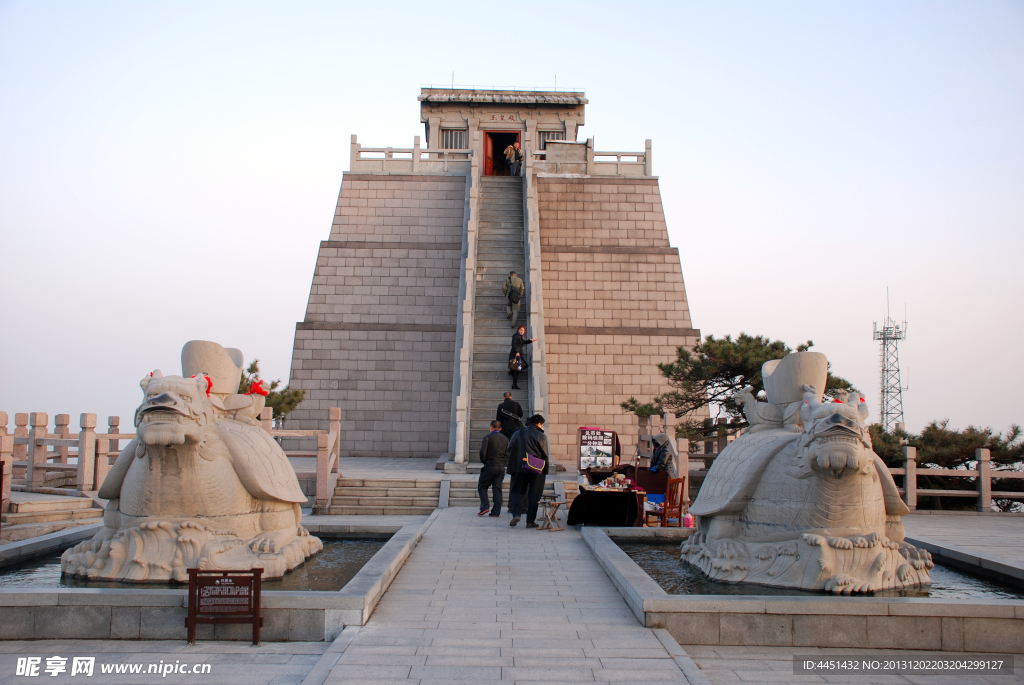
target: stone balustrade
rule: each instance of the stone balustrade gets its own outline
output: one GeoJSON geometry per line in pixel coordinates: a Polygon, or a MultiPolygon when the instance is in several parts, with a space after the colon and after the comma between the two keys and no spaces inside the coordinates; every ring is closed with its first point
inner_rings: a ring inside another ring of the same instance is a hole
{"type": "Polygon", "coordinates": [[[975,460],[978,466],[974,469],[918,468],[916,460],[916,448],[909,446],[903,446],[904,468],[889,468],[891,474],[903,477],[903,487],[899,489],[909,509],[916,510],[918,496],[965,497],[976,498],[978,512],[991,512],[993,499],[1005,499],[1024,500],[1024,491],[992,491],[992,483],[993,479],[1024,479],[1024,472],[1005,470],[992,471],[990,449],[981,448],[975,449],[975,460]],[[922,475],[944,477],[975,478],[975,489],[971,490],[921,489],[917,487],[917,477],[922,475]]]}
{"type": "Polygon", "coordinates": [[[595,176],[607,176],[648,177],[652,176],[651,150],[652,144],[651,139],[645,140],[645,150],[641,152],[595,151],[594,146],[594,138],[583,141],[548,140],[546,150],[534,150],[531,155],[537,173],[561,174],[577,174],[595,176]]]}
{"type": "MultiPolygon", "coordinates": [[[[121,441],[135,439],[135,433],[121,433],[120,417],[108,416],[107,433],[96,433],[97,415],[93,413],[81,413],[78,433],[70,433],[70,414],[59,414],[54,417],[54,432],[48,432],[49,415],[43,412],[15,413],[15,434],[8,434],[8,412],[0,412],[0,462],[4,463],[0,494],[0,513],[7,513],[9,506],[11,489],[58,494],[94,494],[100,489],[113,462],[121,453],[121,441]],[[73,487],[47,487],[46,473],[64,472],[75,481],[73,487]],[[12,485],[12,480],[24,480],[23,484],[12,485]]],[[[326,512],[332,489],[331,479],[337,474],[341,437],[339,408],[330,408],[330,430],[281,430],[273,428],[272,408],[265,408],[260,415],[261,426],[274,437],[311,438],[317,440],[316,451],[285,451],[289,457],[316,457],[316,509],[326,512]]]]}
{"type": "Polygon", "coordinates": [[[358,143],[357,137],[354,133],[351,137],[350,158],[350,172],[355,173],[441,173],[466,174],[470,172],[473,149],[447,149],[421,148],[420,136],[415,136],[413,148],[395,148],[391,147],[377,148],[364,147],[358,143]]]}

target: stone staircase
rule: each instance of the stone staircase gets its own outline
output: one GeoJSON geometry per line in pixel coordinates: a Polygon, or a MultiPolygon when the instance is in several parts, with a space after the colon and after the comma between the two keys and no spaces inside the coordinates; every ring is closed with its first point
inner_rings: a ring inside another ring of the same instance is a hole
{"type": "Polygon", "coordinates": [[[330,515],[429,515],[438,507],[440,493],[440,480],[399,479],[361,479],[339,478],[329,508],[330,515]]]}
{"type": "MultiPolygon", "coordinates": [[[[449,502],[449,507],[473,507],[478,509],[480,503],[477,491],[477,479],[471,480],[454,480],[450,481],[449,502]]],[[[508,511],[510,476],[506,476],[502,489],[503,502],[502,511],[508,511]]],[[[554,480],[547,478],[545,484],[544,495],[555,495],[554,480]]],[[[490,499],[490,490],[488,495],[490,499]]]]}
{"type": "Polygon", "coordinates": [[[83,497],[68,497],[16,492],[12,493],[9,513],[0,514],[2,525],[0,532],[0,543],[16,542],[77,526],[101,522],[104,511],[92,499],[83,497]]]}
{"type": "MultiPolygon", "coordinates": [[[[505,391],[511,391],[515,400],[528,412],[528,370],[520,375],[519,390],[511,390],[511,378],[508,374],[508,356],[514,331],[506,317],[506,302],[501,290],[510,270],[514,270],[525,280],[523,197],[523,179],[519,177],[482,177],[479,202],[477,257],[477,278],[474,308],[474,327],[472,381],[469,435],[471,464],[479,462],[478,449],[483,438],[489,431],[489,422],[494,418],[505,391]]],[[[522,303],[517,324],[527,324],[529,289],[522,303]]]]}

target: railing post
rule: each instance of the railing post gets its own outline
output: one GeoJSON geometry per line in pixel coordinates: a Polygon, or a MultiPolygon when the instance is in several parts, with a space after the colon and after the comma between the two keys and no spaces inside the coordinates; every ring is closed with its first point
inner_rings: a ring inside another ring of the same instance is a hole
{"type": "Polygon", "coordinates": [[[651,158],[652,142],[650,138],[645,141],[644,171],[644,175],[648,177],[652,176],[652,162],[651,158]]]}
{"type": "Polygon", "coordinates": [[[593,175],[594,161],[594,138],[588,138],[586,141],[586,175],[593,175]]]}
{"type": "Polygon", "coordinates": [[[350,153],[350,172],[355,172],[356,170],[357,162],[360,156],[360,146],[357,141],[357,134],[351,134],[350,153]]]}
{"type": "Polygon", "coordinates": [[[415,136],[414,141],[412,159],[412,173],[418,173],[420,161],[420,136],[415,136]]]}
{"type": "Polygon", "coordinates": [[[38,487],[42,487],[45,482],[45,467],[47,456],[47,447],[43,444],[39,444],[38,440],[44,440],[47,436],[48,414],[41,412],[31,412],[29,418],[31,429],[29,433],[30,442],[27,458],[28,463],[26,477],[26,485],[33,491],[38,487]]]}
{"type": "Polygon", "coordinates": [[[904,446],[902,449],[904,460],[905,474],[904,478],[905,502],[908,508],[912,511],[916,510],[917,499],[916,466],[916,447],[904,446]]]}
{"type": "Polygon", "coordinates": [[[329,481],[329,473],[328,469],[329,461],[329,433],[320,431],[317,435],[317,475],[314,514],[328,514],[328,507],[329,497],[327,492],[329,481]]]}
{"type": "MultiPolygon", "coordinates": [[[[119,424],[120,420],[119,416],[108,416],[108,426],[107,433],[115,435],[120,433],[119,424]]],[[[107,444],[108,453],[120,453],[120,439],[108,440],[108,446],[107,444]]],[[[98,472],[96,478],[98,484],[100,481],[98,472]]]]}
{"type": "MultiPolygon", "coordinates": [[[[60,438],[65,439],[69,437],[70,433],[70,414],[59,414],[55,416],[55,427],[54,434],[60,438]]],[[[57,453],[57,461],[61,464],[68,464],[70,451],[68,447],[60,447],[55,450],[57,453]]]]}
{"type": "Polygon", "coordinates": [[[261,426],[267,433],[271,433],[273,426],[273,407],[265,407],[261,410],[260,417],[260,422],[261,426]]]}
{"type": "Polygon", "coordinates": [[[331,472],[337,472],[339,468],[340,453],[341,433],[340,429],[341,407],[329,407],[329,428],[330,432],[334,432],[337,436],[335,444],[332,448],[335,458],[331,472]]]}
{"type": "Polygon", "coordinates": [[[99,489],[94,487],[96,479],[96,445],[97,441],[95,429],[97,424],[97,415],[93,413],[81,413],[80,418],[80,425],[78,455],[78,490],[82,493],[99,489]]]}
{"type": "Polygon", "coordinates": [[[990,450],[986,448],[979,448],[975,450],[975,459],[977,462],[978,477],[976,482],[978,495],[977,508],[978,512],[986,512],[991,511],[992,500],[991,491],[991,475],[990,450]]]}
{"type": "Polygon", "coordinates": [[[678,459],[677,472],[676,477],[685,479],[683,486],[683,496],[682,500],[685,504],[690,502],[689,495],[690,478],[689,461],[689,440],[685,438],[678,438],[676,442],[677,446],[678,459]]]}
{"type": "MultiPolygon", "coordinates": [[[[29,413],[15,413],[15,437],[29,437],[29,432],[28,426],[29,420],[29,413]]],[[[19,461],[26,461],[28,453],[28,445],[15,445],[14,450],[13,459],[19,461]]]]}
{"type": "MultiPolygon", "coordinates": [[[[11,498],[11,483],[13,468],[13,445],[14,436],[5,435],[0,436],[0,513],[8,513],[9,505],[11,498]]],[[[6,430],[6,421],[3,426],[6,430]]]]}

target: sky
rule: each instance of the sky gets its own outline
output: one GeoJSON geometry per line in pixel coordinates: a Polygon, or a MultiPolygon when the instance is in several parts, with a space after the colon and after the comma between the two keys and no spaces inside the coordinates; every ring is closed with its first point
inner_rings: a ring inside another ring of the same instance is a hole
{"type": "Polygon", "coordinates": [[[214,340],[259,359],[264,378],[287,380],[296,321],[302,321],[320,240],[327,240],[352,133],[366,146],[411,147],[413,136],[423,134],[416,97],[422,84],[583,88],[590,102],[580,137],[594,137],[597,150],[640,150],[650,137],[672,245],[678,246],[694,325],[706,335],[761,334],[796,345],[807,340],[866,395],[877,421],[880,353],[871,331],[886,315],[886,293],[894,317],[910,324],[900,351],[907,427],[914,432],[935,419],[1002,429],[1024,421],[1024,402],[1007,400],[1006,388],[1024,385],[1020,346],[1024,297],[1024,2],[837,2],[496,3],[0,2],[0,411],[19,412],[78,413],[119,414],[125,427],[142,396],[137,382],[153,368],[180,374],[180,348],[189,339],[214,340]]]}

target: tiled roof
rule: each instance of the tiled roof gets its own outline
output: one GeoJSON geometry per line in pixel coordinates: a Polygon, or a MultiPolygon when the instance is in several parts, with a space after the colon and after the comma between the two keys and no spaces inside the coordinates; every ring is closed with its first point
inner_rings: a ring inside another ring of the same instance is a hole
{"type": "Polygon", "coordinates": [[[427,102],[488,103],[511,104],[542,104],[571,105],[588,104],[587,100],[582,92],[508,91],[432,89],[423,89],[417,100],[427,102]]]}

